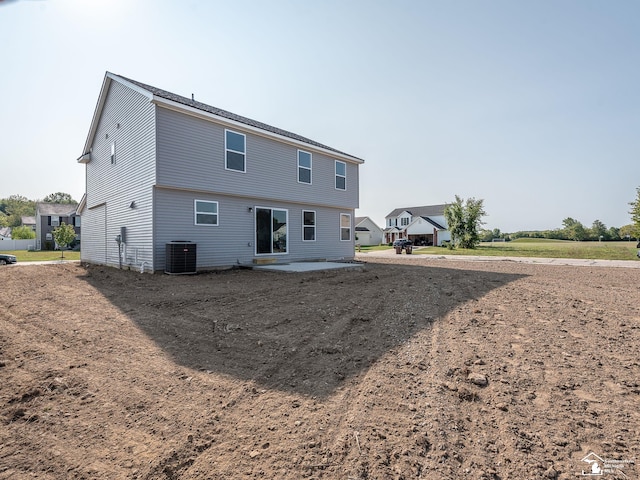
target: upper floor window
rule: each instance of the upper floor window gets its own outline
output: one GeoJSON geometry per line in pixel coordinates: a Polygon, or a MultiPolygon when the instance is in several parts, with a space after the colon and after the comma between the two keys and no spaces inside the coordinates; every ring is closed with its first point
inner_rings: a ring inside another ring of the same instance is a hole
{"type": "Polygon", "coordinates": [[[225,168],[229,170],[233,170],[242,172],[246,172],[246,135],[229,130],[225,130],[225,168]]]}
{"type": "Polygon", "coordinates": [[[81,227],[81,217],[79,216],[73,216],[72,219],[73,225],[77,227],[81,227]]]}
{"type": "Polygon", "coordinates": [[[218,202],[212,201],[195,200],[194,203],[195,221],[195,225],[199,225],[218,226],[218,202]]]}
{"type": "Polygon", "coordinates": [[[302,210],[303,218],[303,241],[316,241],[316,212],[312,211],[302,210]]]}
{"type": "Polygon", "coordinates": [[[335,189],[346,190],[346,164],[347,163],[335,160],[335,189]]]}
{"type": "Polygon", "coordinates": [[[409,225],[409,220],[411,220],[407,217],[403,217],[402,219],[401,217],[401,226],[405,226],[409,225]]]}
{"type": "Polygon", "coordinates": [[[351,241],[351,214],[346,214],[340,213],[340,237],[341,241],[351,241]]]}
{"type": "Polygon", "coordinates": [[[301,150],[298,150],[298,182],[303,183],[312,184],[312,154],[301,150]]]}
{"type": "Polygon", "coordinates": [[[49,216],[48,221],[48,225],[51,226],[60,226],[60,217],[58,216],[49,216]]]}

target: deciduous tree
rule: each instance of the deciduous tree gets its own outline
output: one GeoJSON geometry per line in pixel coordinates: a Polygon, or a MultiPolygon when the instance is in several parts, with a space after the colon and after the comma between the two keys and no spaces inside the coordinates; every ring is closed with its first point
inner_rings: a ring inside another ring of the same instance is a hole
{"type": "Polygon", "coordinates": [[[62,254],[63,259],[64,257],[63,250],[76,239],[76,234],[74,229],[72,225],[68,225],[63,221],[60,226],[54,229],[52,233],[56,243],[60,247],[62,254]]]}
{"type": "Polygon", "coordinates": [[[77,204],[78,202],[74,200],[70,194],[62,192],[57,192],[46,196],[42,201],[48,203],[67,204],[77,204]]]}
{"type": "Polygon", "coordinates": [[[30,200],[23,196],[19,195],[12,195],[8,197],[0,200],[0,211],[4,213],[6,216],[5,220],[6,226],[15,227],[21,225],[21,216],[35,216],[35,202],[30,200]]]}
{"type": "Polygon", "coordinates": [[[483,199],[468,198],[466,201],[457,195],[454,202],[446,207],[444,211],[444,215],[451,233],[453,245],[464,248],[475,249],[480,240],[479,228],[483,225],[482,218],[486,213],[483,207],[483,199]]]}
{"type": "Polygon", "coordinates": [[[594,220],[591,229],[591,234],[594,240],[609,240],[609,233],[604,223],[599,220],[594,220]]]}
{"type": "Polygon", "coordinates": [[[34,231],[30,228],[26,226],[18,226],[12,228],[12,240],[27,239],[35,239],[36,235],[34,231]]]}
{"type": "Polygon", "coordinates": [[[587,233],[585,228],[582,223],[570,217],[563,220],[563,224],[566,237],[571,240],[580,241],[585,240],[587,233]]]}
{"type": "Polygon", "coordinates": [[[619,230],[619,234],[620,238],[624,240],[628,240],[632,238],[635,238],[633,234],[633,232],[634,226],[631,224],[630,224],[622,226],[619,230]]]}
{"type": "Polygon", "coordinates": [[[628,204],[632,207],[630,211],[632,223],[632,230],[631,235],[636,238],[640,238],[640,187],[636,187],[636,199],[628,204]]]}

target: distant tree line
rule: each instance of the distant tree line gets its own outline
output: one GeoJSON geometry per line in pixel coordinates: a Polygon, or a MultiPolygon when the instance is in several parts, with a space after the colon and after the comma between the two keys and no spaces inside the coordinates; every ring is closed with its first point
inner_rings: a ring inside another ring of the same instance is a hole
{"type": "Polygon", "coordinates": [[[520,231],[513,233],[502,233],[499,229],[487,230],[481,230],[479,234],[481,241],[486,242],[494,240],[492,239],[514,240],[518,238],[537,238],[582,241],[611,241],[640,240],[640,186],[636,190],[636,199],[629,203],[632,223],[619,227],[607,227],[601,220],[594,220],[591,227],[587,227],[577,220],[570,217],[565,218],[562,223],[563,227],[550,230],[534,231],[520,231]]]}
{"type": "Polygon", "coordinates": [[[36,204],[40,202],[70,204],[78,204],[69,193],[57,192],[46,196],[41,200],[31,200],[21,195],[12,195],[6,198],[0,199],[0,227],[17,227],[21,226],[21,218],[24,216],[36,216],[36,204]]]}
{"type": "Polygon", "coordinates": [[[499,229],[485,230],[481,231],[481,238],[483,242],[490,241],[495,238],[509,240],[514,240],[518,238],[538,238],[562,240],[589,241],[616,241],[633,239],[637,238],[633,231],[633,225],[627,225],[620,227],[611,227],[607,228],[605,224],[599,220],[595,220],[591,227],[586,227],[580,222],[568,216],[563,222],[563,228],[547,230],[525,231],[519,231],[512,233],[502,233],[499,229]]]}

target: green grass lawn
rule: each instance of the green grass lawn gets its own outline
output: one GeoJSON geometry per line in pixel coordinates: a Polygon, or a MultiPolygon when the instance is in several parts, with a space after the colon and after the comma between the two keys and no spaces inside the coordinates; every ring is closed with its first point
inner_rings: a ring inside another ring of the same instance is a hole
{"type": "Polygon", "coordinates": [[[451,250],[440,247],[429,247],[415,251],[415,253],[428,254],[477,255],[488,256],[560,258],[621,260],[638,260],[637,255],[636,242],[581,242],[541,239],[518,239],[511,242],[497,243],[482,243],[475,249],[457,249],[451,250]]]}
{"type": "MultiPolygon", "coordinates": [[[[60,251],[33,251],[19,250],[17,251],[6,251],[1,253],[16,255],[18,262],[48,261],[62,260],[60,251]]],[[[80,260],[80,251],[64,251],[64,260],[80,260]]]]}
{"type": "MultiPolygon", "coordinates": [[[[638,260],[636,242],[579,242],[558,240],[522,238],[510,242],[498,243],[482,243],[475,249],[457,249],[451,250],[441,247],[423,247],[413,250],[414,254],[439,255],[468,255],[491,256],[520,257],[563,258],[621,260],[638,260]]],[[[387,246],[379,247],[362,247],[362,252],[381,249],[391,249],[387,246]]]]}
{"type": "Polygon", "coordinates": [[[361,251],[362,253],[366,253],[370,251],[385,250],[392,248],[390,247],[385,244],[386,245],[372,246],[365,246],[357,247],[356,245],[356,251],[361,251]]]}

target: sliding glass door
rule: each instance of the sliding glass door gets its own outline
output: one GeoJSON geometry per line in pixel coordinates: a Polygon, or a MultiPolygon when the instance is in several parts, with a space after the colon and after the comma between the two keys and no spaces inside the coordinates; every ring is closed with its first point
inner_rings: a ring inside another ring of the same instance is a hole
{"type": "Polygon", "coordinates": [[[288,252],[287,238],[288,224],[288,211],[286,210],[258,207],[255,209],[256,215],[255,219],[256,231],[256,254],[284,254],[288,252]]]}

